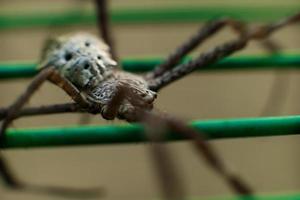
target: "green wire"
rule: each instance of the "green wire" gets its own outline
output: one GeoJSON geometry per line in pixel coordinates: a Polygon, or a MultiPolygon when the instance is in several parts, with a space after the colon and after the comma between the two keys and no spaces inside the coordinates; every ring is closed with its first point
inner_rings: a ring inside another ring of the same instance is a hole
{"type": "Polygon", "coordinates": [[[258,195],[253,198],[249,197],[217,197],[199,198],[200,197],[189,198],[187,199],[194,200],[201,200],[199,199],[206,200],[300,200],[300,193],[293,193],[289,194],[280,194],[258,195]]]}
{"type": "MultiPolygon", "coordinates": [[[[120,9],[113,9],[111,13],[111,18],[113,23],[122,24],[136,24],[155,23],[200,22],[222,17],[230,17],[241,20],[248,21],[267,21],[276,20],[286,16],[288,16],[298,11],[300,7],[294,6],[289,6],[249,7],[237,6],[233,7],[201,6],[203,7],[182,6],[180,7],[170,7],[166,8],[162,7],[152,8],[136,8],[132,9],[128,8],[120,9]]],[[[62,12],[49,12],[45,11],[41,12],[36,11],[28,13],[6,13],[2,12],[0,15],[0,29],[19,28],[45,27],[87,24],[88,25],[97,23],[94,11],[78,10],[69,10],[62,12]]]]}
{"type": "MultiPolygon", "coordinates": [[[[227,58],[214,65],[209,66],[199,70],[203,71],[224,70],[249,69],[266,69],[268,68],[275,69],[300,68],[300,55],[280,54],[282,55],[270,56],[244,56],[227,58]]],[[[27,62],[2,62],[0,65],[0,79],[23,78],[30,77],[34,76],[37,72],[36,68],[36,64],[27,62]]],[[[122,65],[124,70],[132,72],[144,72],[152,70],[157,65],[162,62],[162,59],[156,58],[149,59],[126,59],[122,61],[122,65]]],[[[189,58],[184,60],[187,61],[191,59],[189,58]]]]}
{"type": "MultiPolygon", "coordinates": [[[[124,125],[94,126],[57,127],[26,129],[9,129],[7,134],[1,145],[2,148],[17,148],[61,146],[78,145],[86,145],[126,143],[130,143],[145,142],[146,140],[143,127],[138,124],[128,124],[124,125]]],[[[299,134],[300,126],[300,116],[288,116],[284,117],[276,117],[254,118],[215,120],[196,121],[191,123],[191,126],[198,130],[203,131],[208,139],[244,138],[249,137],[274,136],[299,134]]],[[[179,134],[171,133],[167,133],[167,140],[182,140],[183,138],[179,134]]]]}

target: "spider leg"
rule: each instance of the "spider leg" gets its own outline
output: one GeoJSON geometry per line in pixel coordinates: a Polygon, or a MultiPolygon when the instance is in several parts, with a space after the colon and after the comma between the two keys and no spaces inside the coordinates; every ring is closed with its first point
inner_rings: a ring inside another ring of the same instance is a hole
{"type": "MultiPolygon", "coordinates": [[[[76,103],[64,103],[66,104],[61,104],[45,105],[41,106],[29,107],[22,109],[15,118],[16,119],[22,117],[32,116],[39,115],[60,114],[58,113],[71,113],[78,112],[76,113],[88,112],[88,110],[84,109],[81,107],[76,103]]],[[[0,121],[6,117],[9,109],[7,108],[0,108],[0,121]]]]}
{"type": "Polygon", "coordinates": [[[40,72],[33,80],[27,88],[25,92],[10,106],[5,119],[3,121],[0,128],[0,139],[4,137],[4,133],[6,129],[9,125],[16,117],[21,109],[24,105],[34,93],[49,76],[53,73],[54,69],[55,68],[49,67],[47,67],[40,71],[40,72]]]}
{"type": "Polygon", "coordinates": [[[182,135],[187,138],[192,139],[195,148],[198,153],[202,155],[208,165],[218,173],[227,183],[231,189],[240,195],[252,195],[253,193],[251,188],[247,184],[243,182],[241,178],[235,175],[228,171],[223,162],[215,150],[210,144],[206,142],[203,133],[195,130],[187,126],[183,123],[173,118],[168,117],[166,120],[169,126],[170,130],[182,135]]]}
{"type": "Polygon", "coordinates": [[[86,113],[82,113],[81,115],[80,113],[78,124],[81,125],[86,125],[91,123],[92,117],[91,115],[86,113]]]}
{"type": "Polygon", "coordinates": [[[97,19],[99,31],[101,34],[101,36],[109,47],[110,47],[110,51],[112,55],[112,58],[116,61],[118,61],[118,59],[115,47],[113,37],[112,39],[112,34],[108,12],[108,0],[95,0],[97,15],[97,19]]]}
{"type": "Polygon", "coordinates": [[[156,78],[160,76],[167,71],[172,68],[182,60],[184,56],[185,56],[190,52],[193,50],[207,39],[211,37],[225,27],[228,26],[236,32],[241,36],[246,33],[246,24],[240,21],[235,20],[228,18],[224,18],[226,19],[222,19],[210,22],[205,25],[198,30],[196,34],[192,36],[189,40],[186,41],[167,57],[167,59],[165,60],[160,64],[152,71],[147,74],[146,73],[146,78],[149,80],[156,78]]]}
{"type": "Polygon", "coordinates": [[[163,87],[194,71],[196,69],[202,67],[206,67],[234,53],[239,50],[243,49],[248,43],[249,41],[254,40],[262,40],[266,38],[275,31],[287,25],[300,21],[300,13],[299,13],[287,18],[274,23],[265,25],[257,28],[251,31],[247,31],[243,36],[235,40],[230,41],[222,44],[208,51],[201,54],[195,59],[187,63],[180,64],[166,72],[160,76],[149,81],[149,88],[152,90],[157,91],[163,87]]]}
{"type": "Polygon", "coordinates": [[[146,99],[148,100],[143,99],[142,95],[138,94],[132,86],[131,84],[123,81],[119,81],[116,85],[115,91],[111,98],[106,105],[102,105],[101,112],[101,114],[104,119],[111,120],[117,117],[120,119],[124,119],[128,122],[134,122],[138,120],[137,111],[141,109],[145,110],[149,110],[152,109],[153,105],[152,103],[154,99],[146,99]]]}
{"type": "Polygon", "coordinates": [[[157,91],[169,84],[181,78],[197,69],[201,67],[206,67],[211,64],[216,62],[225,57],[245,47],[247,43],[247,40],[243,39],[239,39],[237,40],[231,41],[218,46],[212,49],[207,52],[203,53],[198,57],[197,58],[186,63],[181,64],[173,68],[166,72],[162,75],[150,81],[149,82],[149,89],[154,90],[152,91],[157,91]]]}
{"type": "MultiPolygon", "coordinates": [[[[154,120],[160,122],[158,123],[163,124],[173,133],[181,134],[184,138],[192,140],[195,148],[197,152],[201,155],[209,166],[224,179],[232,190],[236,193],[240,195],[246,195],[250,197],[253,193],[251,188],[239,177],[230,172],[225,166],[218,154],[212,146],[207,142],[206,142],[204,134],[201,132],[189,127],[179,120],[175,118],[160,112],[150,112],[139,109],[137,111],[137,121],[142,122],[147,122],[146,127],[152,124],[154,120]]],[[[174,172],[166,172],[166,167],[171,167],[171,160],[165,162],[160,162],[161,158],[158,154],[159,151],[163,151],[163,155],[167,155],[163,149],[157,149],[152,153],[155,157],[160,174],[162,175],[162,183],[167,183],[171,181],[172,177],[168,176],[172,173],[175,177],[179,177],[174,172]]],[[[185,192],[182,185],[173,183],[172,188],[165,188],[165,197],[178,197],[180,196],[182,200],[185,192]],[[175,188],[179,188],[178,194],[174,191],[169,190],[175,188]]],[[[156,137],[149,138],[154,140],[154,141],[161,138],[156,133],[156,137]]],[[[162,148],[159,145],[158,148],[162,148]]],[[[154,126],[157,128],[158,126],[154,126]]],[[[175,181],[175,179],[172,180],[175,181]]]]}
{"type": "Polygon", "coordinates": [[[170,200],[182,200],[186,199],[187,194],[185,186],[181,178],[178,170],[175,165],[176,161],[172,155],[170,155],[169,149],[164,145],[163,141],[166,131],[168,125],[154,115],[145,115],[142,120],[145,126],[145,131],[146,135],[151,143],[150,142],[149,148],[153,162],[155,168],[158,176],[161,189],[165,199],[170,200]]]}
{"type": "Polygon", "coordinates": [[[263,48],[271,55],[279,54],[281,49],[282,49],[280,45],[275,41],[269,38],[264,39],[261,43],[260,43],[263,48]]]}
{"type": "MultiPolygon", "coordinates": [[[[260,116],[271,116],[278,115],[281,110],[284,103],[285,102],[288,95],[290,82],[289,79],[289,74],[288,72],[284,73],[280,70],[275,70],[273,75],[274,77],[272,81],[271,86],[269,90],[269,93],[266,99],[265,104],[262,109],[260,116]]],[[[274,41],[269,38],[268,38],[264,40],[262,44],[265,49],[267,49],[271,56],[273,55],[280,54],[282,49],[280,45],[274,41]]]]}
{"type": "Polygon", "coordinates": [[[181,134],[185,139],[191,139],[194,145],[195,150],[201,155],[209,166],[225,180],[231,189],[240,195],[246,195],[251,196],[253,193],[251,188],[247,184],[243,182],[241,178],[235,175],[228,171],[218,154],[215,150],[205,139],[204,134],[189,127],[179,120],[175,119],[175,118],[168,115],[162,113],[146,112],[141,112],[140,115],[145,116],[142,118],[148,117],[155,118],[161,122],[164,122],[169,130],[173,133],[181,134]]]}
{"type": "Polygon", "coordinates": [[[121,105],[125,98],[129,98],[131,104],[136,108],[130,111],[133,113],[128,112],[122,113],[125,115],[121,116],[126,120],[130,122],[144,122],[147,128],[146,130],[149,138],[153,143],[150,147],[151,152],[154,159],[158,174],[161,179],[161,185],[164,195],[167,200],[184,200],[185,194],[185,189],[178,176],[176,169],[174,169],[173,159],[170,156],[166,148],[165,148],[160,144],[161,140],[161,136],[153,131],[153,127],[157,127],[156,128],[155,132],[159,126],[163,131],[163,127],[161,126],[161,122],[155,119],[154,115],[144,115],[145,108],[146,105],[141,101],[139,101],[140,96],[136,93],[131,90],[130,85],[123,83],[119,83],[116,92],[106,107],[105,113],[101,114],[106,118],[112,119],[117,116],[121,105]]]}
{"type": "MultiPolygon", "coordinates": [[[[29,85],[26,90],[9,108],[6,113],[6,116],[1,125],[1,139],[5,138],[5,130],[14,119],[17,118],[21,110],[24,105],[39,87],[48,79],[55,83],[66,91],[74,100],[78,101],[79,105],[85,106],[84,102],[81,102],[81,98],[80,94],[73,94],[74,90],[70,84],[61,80],[53,67],[46,67],[40,71],[40,72],[33,80],[29,85]]],[[[12,189],[16,189],[28,192],[50,194],[59,196],[63,196],[75,198],[88,198],[100,195],[99,194],[99,189],[95,188],[87,189],[78,189],[49,186],[30,185],[19,180],[12,172],[10,168],[2,155],[0,153],[0,174],[8,187],[12,189]]]]}
{"type": "Polygon", "coordinates": [[[18,180],[17,179],[13,173],[12,173],[11,169],[8,165],[6,160],[5,159],[1,153],[0,156],[0,173],[3,179],[4,179],[4,183],[9,187],[12,188],[19,189],[23,187],[23,184],[18,180]]]}
{"type": "Polygon", "coordinates": [[[0,174],[4,180],[6,185],[7,186],[11,189],[15,189],[26,192],[31,193],[35,193],[35,194],[39,193],[44,194],[54,195],[62,197],[73,198],[81,199],[86,198],[90,198],[101,195],[101,191],[97,188],[78,189],[76,188],[68,188],[53,186],[48,186],[34,185],[26,183],[24,183],[16,178],[15,174],[11,171],[11,168],[10,168],[2,154],[0,154],[0,174]]]}
{"type": "Polygon", "coordinates": [[[90,107],[90,103],[85,99],[77,88],[69,81],[63,77],[55,70],[53,70],[53,72],[48,76],[48,80],[54,84],[58,86],[62,89],[78,104],[83,108],[87,108],[90,107]]]}
{"type": "MultiPolygon", "coordinates": [[[[194,129],[190,128],[180,121],[165,115],[161,113],[148,112],[143,106],[145,106],[137,99],[139,99],[136,93],[133,92],[128,85],[121,84],[109,103],[107,108],[109,111],[110,116],[116,116],[122,101],[123,101],[126,96],[131,96],[131,103],[136,109],[132,111],[134,112],[130,117],[134,116],[136,118],[130,118],[128,119],[126,115],[124,117],[127,121],[146,122],[150,120],[153,122],[153,119],[158,120],[165,123],[169,129],[177,133],[183,134],[183,136],[194,141],[194,145],[197,151],[202,154],[209,165],[219,174],[220,174],[235,192],[240,195],[252,195],[252,190],[238,177],[229,172],[224,165],[222,161],[212,147],[205,140],[204,136],[200,133],[194,129]]],[[[174,183],[171,188],[164,188],[165,196],[170,199],[170,198],[177,199],[176,197],[180,197],[184,196],[184,192],[183,187],[178,184],[174,183]],[[177,192],[171,190],[177,188],[180,190],[178,194],[174,194],[177,192]]],[[[157,164],[159,168],[160,172],[163,176],[163,184],[167,183],[171,180],[169,174],[165,174],[165,166],[171,166],[171,160],[164,163],[157,164]]],[[[165,151],[160,148],[160,145],[156,151],[152,153],[159,162],[162,158],[157,154],[163,152],[163,156],[167,155],[165,151]]],[[[169,172],[177,176],[174,172],[169,172]]]]}
{"type": "MultiPolygon", "coordinates": [[[[109,18],[108,7],[109,6],[107,0],[95,0],[95,4],[97,16],[97,26],[101,35],[101,36],[105,42],[110,48],[110,52],[112,57],[115,61],[118,61],[118,58],[114,42],[112,35],[111,27],[109,22],[110,22],[109,18]]],[[[85,124],[89,124],[92,116],[87,114],[81,114],[79,117],[79,124],[83,125],[85,124]]]]}
{"type": "Polygon", "coordinates": [[[107,105],[103,106],[101,113],[104,119],[111,120],[118,116],[121,105],[125,98],[130,95],[135,96],[130,89],[131,88],[127,85],[118,83],[117,82],[116,91],[114,95],[107,105]]]}
{"type": "Polygon", "coordinates": [[[40,71],[40,72],[34,79],[27,88],[25,92],[10,106],[6,114],[5,118],[1,124],[0,131],[0,140],[4,135],[4,133],[7,128],[12,121],[18,116],[18,114],[24,105],[45,80],[49,80],[53,83],[60,87],[77,103],[83,108],[88,108],[89,104],[75,87],[68,81],[59,75],[53,67],[45,67],[45,68],[40,71]]]}

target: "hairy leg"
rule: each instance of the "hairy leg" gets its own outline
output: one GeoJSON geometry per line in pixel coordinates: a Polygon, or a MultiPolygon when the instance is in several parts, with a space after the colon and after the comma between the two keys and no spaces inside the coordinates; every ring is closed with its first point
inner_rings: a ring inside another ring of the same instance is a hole
{"type": "Polygon", "coordinates": [[[159,118],[154,115],[148,115],[144,116],[142,120],[145,127],[146,136],[147,136],[150,142],[149,148],[151,156],[153,160],[153,164],[158,176],[160,188],[162,192],[164,199],[169,200],[183,200],[187,198],[187,192],[183,181],[180,176],[179,170],[177,168],[176,164],[176,160],[171,154],[166,146],[163,141],[168,128],[166,123],[159,118]]]}
{"type": "MultiPolygon", "coordinates": [[[[18,114],[15,118],[30,116],[41,115],[57,114],[62,113],[77,113],[88,112],[88,110],[82,108],[76,103],[67,103],[63,104],[59,104],[47,105],[32,107],[23,108],[18,114]]],[[[7,115],[9,110],[9,108],[0,108],[0,121],[4,119],[7,115]]]]}
{"type": "MultiPolygon", "coordinates": [[[[60,79],[58,75],[53,67],[46,67],[39,73],[29,85],[26,90],[6,111],[6,116],[2,122],[1,129],[1,139],[3,140],[5,136],[5,130],[14,119],[17,118],[22,108],[25,104],[39,87],[45,82],[45,80],[49,79],[62,88],[75,100],[79,101],[79,104],[86,105],[85,103],[79,94],[74,93],[74,88],[69,84],[60,79]]],[[[4,158],[0,153],[0,175],[3,179],[8,187],[12,189],[16,189],[21,190],[27,192],[49,194],[68,197],[77,198],[88,198],[100,195],[99,194],[99,188],[85,189],[78,189],[49,186],[29,185],[31,184],[24,183],[17,178],[11,170],[4,158]]]]}
{"type": "Polygon", "coordinates": [[[151,110],[153,107],[153,102],[156,97],[156,95],[149,97],[145,98],[144,93],[140,93],[136,91],[136,86],[131,84],[130,82],[123,81],[119,81],[115,83],[115,88],[111,98],[106,104],[102,106],[101,113],[104,119],[111,120],[117,117],[125,120],[128,122],[134,122],[138,119],[136,114],[138,110],[151,110]]]}
{"type": "Polygon", "coordinates": [[[280,115],[281,111],[283,110],[283,106],[285,105],[288,95],[290,91],[290,87],[289,87],[291,83],[290,79],[293,72],[289,71],[275,70],[273,74],[273,78],[268,94],[261,112],[260,112],[259,116],[273,116],[280,115]]]}
{"type": "Polygon", "coordinates": [[[161,188],[165,199],[170,200],[184,200],[186,193],[184,186],[181,181],[175,168],[174,164],[174,160],[170,157],[169,153],[162,143],[163,135],[164,128],[161,121],[153,115],[145,115],[145,113],[148,108],[144,103],[145,102],[139,100],[141,97],[136,93],[131,90],[130,85],[124,84],[119,84],[116,92],[109,103],[106,107],[105,112],[102,114],[104,118],[112,119],[116,117],[120,113],[120,108],[125,99],[129,99],[131,103],[135,109],[129,111],[124,113],[122,117],[127,121],[132,122],[143,122],[146,126],[146,132],[149,139],[152,143],[150,147],[151,152],[154,162],[155,167],[157,170],[159,178],[160,178],[161,188]]]}
{"type": "Polygon", "coordinates": [[[48,80],[62,89],[79,105],[83,108],[87,108],[90,107],[90,103],[82,96],[80,92],[73,84],[63,77],[56,71],[55,70],[48,76],[48,80]]]}
{"type": "Polygon", "coordinates": [[[1,124],[0,131],[0,138],[1,140],[4,136],[4,133],[6,129],[9,125],[17,116],[19,112],[25,104],[34,93],[41,85],[41,84],[45,82],[49,76],[53,73],[54,69],[55,68],[50,67],[46,67],[48,68],[44,68],[38,75],[37,74],[26,90],[9,108],[7,113],[6,117],[1,124]]]}
{"type": "MultiPolygon", "coordinates": [[[[152,125],[158,120],[160,124],[165,124],[168,129],[175,133],[182,134],[186,138],[192,140],[196,149],[204,158],[208,165],[214,169],[220,176],[222,176],[229,186],[239,195],[252,195],[252,190],[237,176],[229,172],[220,158],[211,145],[205,141],[205,138],[202,133],[187,126],[182,122],[174,118],[159,112],[152,112],[143,108],[143,104],[138,100],[139,98],[137,94],[131,91],[127,85],[120,85],[116,93],[108,106],[112,115],[116,116],[117,113],[122,101],[128,96],[132,97],[130,102],[135,108],[134,113],[128,116],[133,117],[128,119],[126,114],[124,118],[128,121],[142,122],[147,123],[148,127],[152,125]]],[[[165,167],[172,167],[173,163],[165,150],[159,146],[155,146],[158,148],[152,150],[159,172],[162,177],[162,186],[164,190],[165,197],[168,199],[182,199],[185,194],[183,186],[179,183],[174,183],[170,186],[166,186],[165,184],[176,181],[180,181],[175,171],[167,171],[165,167]],[[160,162],[164,156],[169,160],[165,160],[165,162],[160,162]],[[164,155],[158,155],[158,153],[162,153],[164,155]],[[175,189],[179,191],[172,191],[175,189]]],[[[149,138],[152,139],[156,142],[160,139],[159,137],[149,138]]],[[[156,136],[152,134],[151,136],[156,136]]]]}
{"type": "MultiPolygon", "coordinates": [[[[105,42],[110,48],[110,52],[112,56],[112,58],[116,61],[118,61],[117,51],[116,50],[114,42],[110,24],[109,15],[108,4],[109,4],[108,0],[95,0],[95,4],[97,15],[97,26],[101,35],[101,36],[105,42]]],[[[87,114],[81,114],[79,117],[79,121],[78,123],[82,125],[89,124],[91,121],[92,116],[87,114]]]]}
{"type": "Polygon", "coordinates": [[[62,77],[56,72],[54,68],[50,67],[47,67],[42,70],[34,79],[27,88],[26,91],[7,109],[3,109],[5,110],[5,114],[4,119],[1,125],[0,132],[0,138],[3,137],[3,132],[4,134],[5,130],[14,119],[18,117],[18,115],[22,108],[29,99],[45,80],[49,80],[53,83],[61,88],[82,108],[88,108],[90,105],[84,98],[76,88],[67,80],[62,77]]]}
{"type": "Polygon", "coordinates": [[[100,32],[102,37],[107,44],[110,48],[110,51],[112,55],[112,58],[116,61],[118,61],[118,59],[115,47],[111,29],[110,24],[109,16],[108,11],[108,0],[95,0],[97,15],[97,19],[99,31],[100,32]]]}
{"type": "Polygon", "coordinates": [[[175,118],[168,115],[162,113],[146,112],[141,112],[140,114],[141,116],[155,118],[161,122],[164,122],[169,130],[173,133],[181,134],[184,137],[191,140],[195,149],[204,159],[209,166],[225,180],[230,188],[237,194],[242,195],[252,195],[253,193],[252,189],[239,177],[230,172],[225,166],[223,162],[218,154],[212,146],[207,142],[206,142],[204,134],[190,127],[189,127],[179,120],[175,118]]]}
{"type": "Polygon", "coordinates": [[[192,72],[196,69],[202,67],[206,67],[211,64],[215,63],[239,50],[243,49],[248,43],[249,41],[254,40],[262,40],[267,38],[271,34],[275,31],[287,25],[300,21],[300,12],[292,16],[274,23],[265,25],[252,30],[246,32],[243,36],[238,39],[227,42],[201,54],[200,56],[190,62],[179,65],[174,68],[170,69],[160,76],[154,79],[149,81],[149,88],[152,90],[157,91],[163,87],[179,79],[192,72]]]}
{"type": "Polygon", "coordinates": [[[208,23],[198,30],[196,34],[192,36],[189,40],[186,41],[167,57],[167,59],[165,60],[152,71],[147,74],[146,73],[146,78],[150,80],[151,79],[156,78],[160,76],[165,72],[172,68],[181,61],[181,59],[193,50],[207,39],[211,37],[215,34],[219,32],[224,27],[228,26],[238,33],[238,35],[242,36],[246,30],[246,25],[242,22],[231,19],[221,19],[219,20],[213,21],[208,23]]]}
{"type": "MultiPolygon", "coordinates": [[[[282,109],[284,103],[287,98],[289,90],[289,82],[290,84],[289,77],[290,73],[288,72],[283,72],[280,70],[275,70],[273,75],[274,77],[271,84],[270,90],[264,105],[261,112],[259,116],[273,116],[279,114],[282,109]]],[[[279,55],[282,48],[281,48],[279,44],[272,40],[268,38],[268,39],[264,40],[262,44],[264,48],[268,51],[271,56],[274,55],[279,55]]]]}
{"type": "Polygon", "coordinates": [[[98,189],[100,188],[89,188],[85,189],[73,188],[68,188],[53,186],[48,186],[34,185],[26,183],[23,182],[19,180],[11,170],[5,159],[1,153],[0,156],[0,174],[4,180],[4,184],[11,189],[15,189],[29,193],[55,195],[55,196],[80,199],[86,198],[90,198],[95,197],[101,195],[101,190],[98,189]]]}

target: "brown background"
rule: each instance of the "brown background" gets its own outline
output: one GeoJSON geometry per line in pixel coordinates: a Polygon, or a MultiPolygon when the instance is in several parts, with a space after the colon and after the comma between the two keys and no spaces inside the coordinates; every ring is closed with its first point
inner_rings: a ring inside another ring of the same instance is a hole
{"type": "MultiPolygon", "coordinates": [[[[107,194],[105,198],[110,200],[153,199],[159,197],[159,187],[146,144],[95,146],[84,147],[7,150],[4,153],[19,176],[23,179],[35,183],[82,187],[95,186],[101,186],[106,190],[107,194]]],[[[156,103],[158,108],[186,119],[203,119],[245,117],[256,117],[261,115],[266,106],[272,103],[267,101],[272,87],[275,82],[284,89],[278,88],[278,95],[284,98],[279,106],[271,110],[270,115],[291,115],[300,113],[298,86],[300,82],[299,72],[295,70],[289,70],[278,72],[270,69],[260,71],[248,71],[212,72],[192,75],[169,86],[160,93],[156,103]]],[[[214,145],[225,160],[230,169],[241,175],[260,193],[274,193],[296,191],[300,188],[299,158],[300,148],[300,140],[298,136],[224,140],[212,141],[214,145]]],[[[114,32],[118,51],[121,57],[133,57],[164,56],[192,34],[201,25],[197,24],[148,24],[144,25],[114,25],[114,32]]],[[[0,61],[17,60],[37,60],[44,40],[51,35],[60,34],[76,31],[88,31],[96,34],[96,28],[89,26],[75,27],[44,28],[4,30],[0,32],[0,61]]],[[[183,180],[191,196],[229,195],[230,191],[221,179],[205,166],[186,142],[176,142],[169,145],[176,157],[183,180]]],[[[262,5],[282,5],[299,6],[299,2],[295,0],[276,1],[270,0],[259,1],[255,0],[246,2],[237,0],[217,1],[203,1],[193,0],[183,1],[157,0],[153,1],[129,0],[112,0],[112,8],[131,7],[183,5],[184,4],[230,6],[240,4],[247,6],[262,5]]],[[[33,0],[0,0],[0,12],[16,12],[47,9],[60,10],[72,7],[82,7],[90,10],[92,5],[90,1],[79,1],[63,0],[59,1],[33,0]]],[[[17,120],[12,127],[32,127],[59,126],[78,123],[79,115],[71,114],[66,115],[37,117],[17,120]]],[[[0,81],[0,107],[5,106],[12,102],[25,88],[29,80],[18,80],[0,81]]],[[[34,97],[29,104],[34,105],[69,101],[68,97],[61,90],[47,83],[34,97]]],[[[293,51],[300,47],[299,38],[300,26],[293,26],[276,33],[273,37],[288,51],[293,51]]],[[[0,199],[56,199],[52,197],[11,192],[1,187],[0,199]]],[[[203,45],[197,52],[203,51],[219,42],[233,38],[232,33],[228,29],[203,45]]],[[[255,43],[251,43],[241,54],[256,54],[265,52],[255,43]]],[[[115,124],[120,122],[105,122],[99,115],[92,119],[92,124],[115,124]]]]}

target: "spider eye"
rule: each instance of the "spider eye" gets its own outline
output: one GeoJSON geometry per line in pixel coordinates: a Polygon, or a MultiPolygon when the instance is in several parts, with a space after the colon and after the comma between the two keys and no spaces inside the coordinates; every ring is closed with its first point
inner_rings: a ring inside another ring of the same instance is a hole
{"type": "Polygon", "coordinates": [[[66,55],[65,53],[65,60],[68,61],[72,59],[73,55],[71,53],[67,53],[66,55]]]}
{"type": "Polygon", "coordinates": [[[97,59],[101,60],[102,58],[103,57],[99,55],[98,54],[97,59]]]}
{"type": "Polygon", "coordinates": [[[90,66],[87,62],[84,66],[84,69],[88,69],[90,66]]]}
{"type": "Polygon", "coordinates": [[[90,46],[90,42],[86,41],[85,44],[86,47],[89,47],[90,46]]]}

